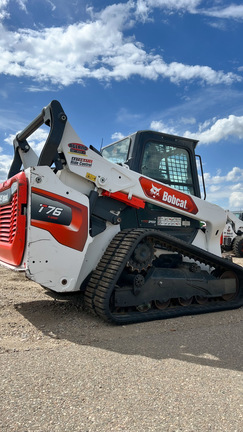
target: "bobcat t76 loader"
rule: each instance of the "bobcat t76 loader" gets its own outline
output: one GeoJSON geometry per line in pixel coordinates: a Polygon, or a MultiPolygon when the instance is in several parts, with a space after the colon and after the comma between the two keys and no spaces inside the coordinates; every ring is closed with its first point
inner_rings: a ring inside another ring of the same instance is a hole
{"type": "Polygon", "coordinates": [[[231,213],[201,198],[195,151],[197,141],[147,130],[137,132],[98,151],[93,146],[87,147],[72,128],[62,107],[58,101],[52,101],[14,140],[14,156],[7,180],[0,185],[0,263],[10,268],[25,271],[27,277],[49,290],[60,293],[83,291],[87,307],[104,320],[122,324],[237,308],[243,305],[243,268],[221,257],[220,237],[227,221],[231,221],[237,235],[243,234],[243,223],[231,213]],[[39,157],[32,149],[27,140],[43,123],[50,128],[48,137],[39,157]],[[203,220],[205,227],[201,229],[203,220]]]}

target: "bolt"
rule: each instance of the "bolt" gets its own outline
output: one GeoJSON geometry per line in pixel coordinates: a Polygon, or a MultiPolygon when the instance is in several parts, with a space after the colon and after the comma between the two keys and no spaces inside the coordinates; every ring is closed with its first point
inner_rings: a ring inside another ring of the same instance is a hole
{"type": "Polygon", "coordinates": [[[62,285],[66,285],[68,283],[67,278],[66,280],[65,278],[61,280],[62,285]]]}
{"type": "Polygon", "coordinates": [[[67,120],[67,116],[63,113],[62,112],[59,116],[60,120],[64,122],[67,120]]]}
{"type": "Polygon", "coordinates": [[[104,184],[106,181],[107,180],[103,177],[99,177],[101,178],[99,180],[100,184],[104,184]]]}
{"type": "Polygon", "coordinates": [[[36,183],[41,183],[42,182],[42,178],[39,176],[37,177],[36,178],[36,183]]]}

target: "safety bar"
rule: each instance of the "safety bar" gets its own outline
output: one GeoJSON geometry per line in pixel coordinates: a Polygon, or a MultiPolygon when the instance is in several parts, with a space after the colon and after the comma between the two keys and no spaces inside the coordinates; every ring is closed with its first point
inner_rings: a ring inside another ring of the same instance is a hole
{"type": "Polygon", "coordinates": [[[9,178],[21,171],[22,161],[20,154],[21,149],[25,154],[31,149],[26,139],[35,132],[38,128],[44,124],[50,126],[50,131],[39,158],[37,165],[41,166],[45,165],[50,166],[54,163],[57,169],[61,169],[62,167],[61,161],[57,151],[59,145],[62,137],[67,119],[67,117],[61,105],[57,100],[53,100],[47,107],[43,108],[41,113],[22,131],[18,133],[13,141],[14,151],[14,156],[12,164],[9,171],[8,178],[9,178]]]}
{"type": "Polygon", "coordinates": [[[47,107],[42,110],[42,111],[24,130],[16,135],[16,140],[19,142],[26,140],[29,136],[33,134],[38,128],[44,124],[44,122],[45,110],[49,109],[47,107]]]}

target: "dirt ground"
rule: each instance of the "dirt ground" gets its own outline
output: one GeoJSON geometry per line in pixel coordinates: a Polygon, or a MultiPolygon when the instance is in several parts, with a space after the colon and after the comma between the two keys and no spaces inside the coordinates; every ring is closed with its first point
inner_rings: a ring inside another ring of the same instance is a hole
{"type": "MultiPolygon", "coordinates": [[[[23,274],[16,273],[0,266],[0,311],[1,345],[0,428],[1,432],[40,432],[79,432],[140,431],[177,432],[214,431],[241,432],[243,428],[243,308],[235,310],[125,326],[115,326],[106,324],[86,312],[76,301],[51,298],[43,288],[25,278],[23,274]]],[[[243,267],[243,258],[233,260],[243,267]]]]}

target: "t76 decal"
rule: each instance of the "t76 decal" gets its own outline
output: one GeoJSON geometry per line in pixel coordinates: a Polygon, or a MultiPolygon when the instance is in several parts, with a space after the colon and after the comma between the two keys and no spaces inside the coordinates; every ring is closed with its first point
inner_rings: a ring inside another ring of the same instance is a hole
{"type": "Polygon", "coordinates": [[[82,251],[86,243],[88,232],[88,208],[84,205],[71,200],[66,197],[60,196],[51,192],[32,187],[31,194],[31,226],[47,231],[60,243],[66,246],[77,250],[82,251]]]}
{"type": "Polygon", "coordinates": [[[148,179],[146,178],[140,177],[140,183],[144,192],[146,196],[155,200],[169,205],[175,208],[180,208],[189,213],[194,214],[198,214],[198,209],[196,205],[191,196],[184,193],[178,190],[173,189],[169,187],[148,179]]]}
{"type": "Polygon", "coordinates": [[[41,220],[46,221],[52,223],[64,225],[70,225],[72,218],[72,211],[70,207],[59,201],[51,199],[46,196],[40,195],[32,192],[31,198],[32,202],[31,209],[31,218],[37,220],[41,220]]]}

